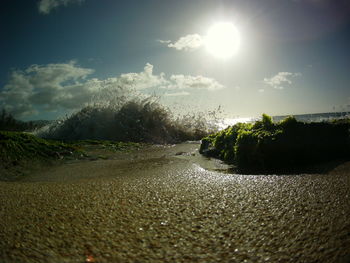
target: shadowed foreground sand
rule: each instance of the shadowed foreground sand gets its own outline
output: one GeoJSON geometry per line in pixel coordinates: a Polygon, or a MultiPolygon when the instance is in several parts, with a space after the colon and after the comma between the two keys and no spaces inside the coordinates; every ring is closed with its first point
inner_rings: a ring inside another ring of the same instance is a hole
{"type": "Polygon", "coordinates": [[[341,165],[328,174],[318,175],[266,176],[232,175],[212,171],[222,168],[219,163],[210,162],[199,156],[189,154],[198,148],[198,144],[186,144],[173,147],[155,147],[137,152],[116,156],[117,160],[105,160],[77,162],[42,170],[19,182],[0,182],[0,262],[309,262],[350,262],[350,184],[349,163],[341,165]],[[211,167],[209,171],[201,167],[211,167]]]}

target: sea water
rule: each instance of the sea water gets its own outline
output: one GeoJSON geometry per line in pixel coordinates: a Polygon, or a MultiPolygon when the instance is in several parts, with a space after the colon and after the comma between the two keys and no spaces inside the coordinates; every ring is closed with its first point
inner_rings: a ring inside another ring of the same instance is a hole
{"type": "MultiPolygon", "coordinates": [[[[310,114],[288,115],[284,115],[272,116],[274,122],[278,122],[284,119],[289,116],[294,116],[298,121],[305,122],[320,122],[336,120],[337,119],[350,118],[350,112],[330,112],[326,113],[318,113],[310,114]]],[[[261,120],[261,117],[239,117],[235,118],[227,118],[222,121],[218,123],[219,128],[222,129],[226,128],[227,126],[231,126],[236,124],[239,123],[249,123],[254,122],[258,120],[261,120]]]]}

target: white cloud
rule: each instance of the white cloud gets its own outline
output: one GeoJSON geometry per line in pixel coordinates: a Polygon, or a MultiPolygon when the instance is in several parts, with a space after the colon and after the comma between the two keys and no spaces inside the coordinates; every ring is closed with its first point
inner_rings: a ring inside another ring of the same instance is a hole
{"type": "Polygon", "coordinates": [[[167,44],[171,43],[171,40],[156,40],[159,42],[163,44],[167,44]]]}
{"type": "Polygon", "coordinates": [[[38,9],[40,13],[44,14],[48,14],[53,10],[59,7],[60,6],[67,6],[71,4],[80,3],[84,2],[86,0],[40,0],[38,4],[38,9]]]}
{"type": "Polygon", "coordinates": [[[95,70],[80,67],[73,61],[68,63],[40,65],[33,65],[23,71],[18,70],[12,72],[7,83],[0,92],[0,108],[4,108],[11,112],[15,117],[22,117],[36,114],[38,109],[47,111],[70,110],[75,110],[94,102],[101,102],[112,101],[116,103],[120,103],[120,98],[130,96],[131,90],[135,90],[139,92],[149,89],[166,89],[168,92],[164,96],[188,96],[194,90],[212,91],[224,88],[225,87],[214,79],[201,76],[179,75],[172,75],[168,78],[163,72],[158,75],[153,74],[153,65],[147,63],[144,68],[140,73],[131,73],[121,74],[120,76],[106,79],[88,78],[95,70]]]}
{"type": "Polygon", "coordinates": [[[204,42],[203,37],[198,34],[190,34],[183,37],[181,37],[175,42],[171,43],[171,41],[165,40],[159,40],[160,43],[167,44],[168,47],[173,48],[177,50],[191,51],[200,48],[203,44],[204,42]]]}
{"type": "MultiPolygon", "coordinates": [[[[82,101],[86,102],[86,97],[91,93],[89,86],[83,89],[78,85],[89,75],[94,72],[93,70],[76,66],[75,62],[73,61],[63,64],[50,64],[43,66],[33,65],[23,71],[13,71],[8,82],[0,93],[0,105],[11,111],[14,115],[19,116],[31,115],[36,112],[34,105],[41,106],[48,110],[63,106],[67,107],[70,100],[75,106],[82,101]]],[[[72,105],[67,108],[74,108],[72,105]]]]}
{"type": "Polygon", "coordinates": [[[169,82],[165,79],[165,75],[166,74],[162,73],[159,75],[154,75],[153,72],[153,65],[147,63],[145,67],[144,66],[144,71],[139,73],[132,73],[122,74],[119,78],[120,84],[124,86],[126,85],[131,87],[131,86],[137,89],[137,90],[141,90],[149,88],[163,86],[167,86],[169,82]]]}
{"type": "Polygon", "coordinates": [[[259,89],[258,92],[260,93],[262,93],[266,90],[262,89],[259,89]]]}
{"type": "Polygon", "coordinates": [[[163,72],[158,75],[153,74],[153,65],[147,63],[142,72],[138,73],[133,73],[121,74],[118,78],[119,84],[123,86],[128,86],[137,90],[143,90],[151,88],[158,88],[170,90],[205,90],[210,91],[222,89],[225,87],[214,79],[205,77],[200,75],[199,76],[183,75],[172,75],[168,78],[163,72]]]}
{"type": "Polygon", "coordinates": [[[170,86],[169,84],[167,88],[180,89],[196,89],[207,90],[212,91],[222,89],[225,87],[214,79],[201,76],[179,75],[172,75],[170,78],[170,86]]]}
{"type": "Polygon", "coordinates": [[[264,78],[263,82],[268,85],[271,86],[276,89],[284,89],[284,86],[282,85],[291,85],[292,83],[292,78],[301,76],[301,73],[282,72],[279,72],[278,74],[270,78],[264,78]]]}

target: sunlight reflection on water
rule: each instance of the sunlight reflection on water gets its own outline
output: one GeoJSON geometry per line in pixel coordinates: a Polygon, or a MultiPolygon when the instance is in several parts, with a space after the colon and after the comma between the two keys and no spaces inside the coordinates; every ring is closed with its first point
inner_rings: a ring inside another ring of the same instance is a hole
{"type": "Polygon", "coordinates": [[[247,123],[252,122],[257,120],[259,118],[251,117],[246,117],[242,118],[227,118],[223,120],[218,123],[219,128],[222,129],[226,128],[227,126],[231,126],[236,124],[239,123],[247,123]]]}
{"type": "MultiPolygon", "coordinates": [[[[350,112],[332,112],[328,113],[307,114],[303,114],[295,115],[291,114],[291,116],[294,116],[298,121],[307,122],[319,122],[330,121],[339,119],[350,118],[350,112]]],[[[239,117],[235,118],[226,118],[222,120],[220,120],[217,124],[219,128],[220,129],[224,129],[230,126],[234,125],[238,123],[247,123],[254,122],[258,120],[261,120],[261,117],[239,117]]],[[[278,122],[284,119],[290,115],[281,115],[279,116],[272,116],[274,122],[278,122]]]]}

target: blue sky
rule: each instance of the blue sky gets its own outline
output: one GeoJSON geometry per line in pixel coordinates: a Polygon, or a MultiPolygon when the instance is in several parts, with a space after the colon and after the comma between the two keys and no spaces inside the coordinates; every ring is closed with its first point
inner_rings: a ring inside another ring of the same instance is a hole
{"type": "Polygon", "coordinates": [[[224,1],[220,0],[136,1],[96,0],[4,0],[0,10],[0,31],[1,35],[0,50],[0,106],[12,111],[17,118],[28,119],[56,118],[61,115],[78,109],[106,90],[117,89],[122,85],[126,89],[131,88],[147,94],[154,93],[161,95],[161,101],[169,107],[194,110],[214,109],[220,105],[229,116],[257,116],[264,112],[272,115],[325,112],[336,110],[348,110],[350,102],[350,3],[345,0],[257,0],[224,1]],[[204,40],[210,27],[220,22],[233,24],[239,33],[240,44],[234,56],[223,59],[217,58],[206,49],[204,40]]]}

